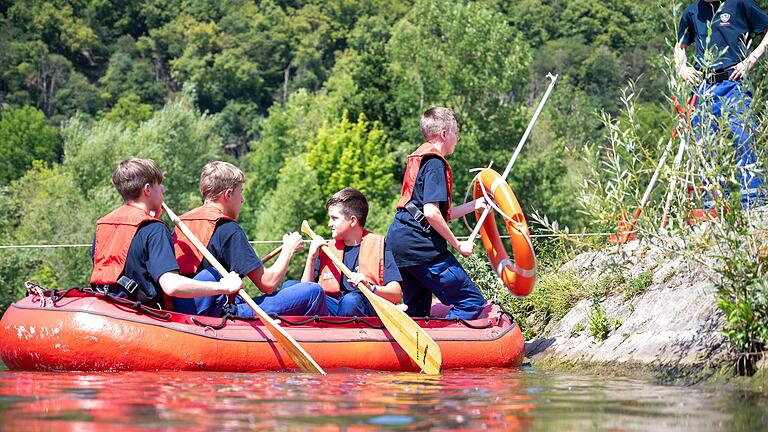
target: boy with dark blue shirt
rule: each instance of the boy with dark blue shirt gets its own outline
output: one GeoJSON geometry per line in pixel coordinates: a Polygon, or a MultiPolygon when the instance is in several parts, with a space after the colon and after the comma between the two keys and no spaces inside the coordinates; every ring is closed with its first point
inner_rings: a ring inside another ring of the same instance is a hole
{"type": "Polygon", "coordinates": [[[697,86],[695,92],[698,96],[698,102],[716,118],[710,122],[696,115],[693,121],[694,126],[716,127],[720,116],[726,115],[734,138],[743,207],[751,207],[762,204],[764,192],[760,191],[765,180],[758,175],[755,166],[759,160],[753,149],[753,133],[755,129],[751,118],[745,120],[751,101],[751,91],[740,81],[764,54],[768,43],[768,33],[750,54],[745,42],[750,33],[763,34],[768,30],[768,16],[751,0],[730,0],[724,1],[700,0],[686,7],[683,13],[678,31],[678,42],[674,48],[675,62],[680,76],[686,81],[697,86]],[[695,44],[695,67],[687,66],[686,49],[690,44],[695,44]]]}
{"type": "Polygon", "coordinates": [[[468,242],[459,242],[446,223],[452,219],[459,218],[473,210],[485,208],[482,199],[451,208],[452,181],[452,171],[445,157],[453,153],[459,140],[457,123],[452,110],[440,107],[432,107],[421,116],[421,129],[426,143],[408,157],[402,190],[402,194],[394,220],[389,229],[387,239],[403,279],[402,286],[404,301],[408,308],[405,312],[412,316],[428,316],[433,293],[442,303],[453,306],[447,318],[475,319],[487,305],[485,299],[454,256],[448,250],[449,244],[464,257],[471,255],[475,244],[468,242]]]}
{"type": "Polygon", "coordinates": [[[138,301],[145,305],[158,308],[168,308],[170,296],[187,298],[223,294],[235,294],[243,285],[238,275],[229,274],[217,282],[196,281],[179,275],[170,232],[159,219],[164,198],[163,175],[153,160],[135,158],[122,161],[113,174],[112,181],[123,199],[124,205],[98,220],[93,249],[94,268],[90,281],[95,290],[106,294],[138,301]]]}
{"type": "MultiPolygon", "coordinates": [[[[241,170],[229,163],[218,161],[207,164],[203,169],[200,179],[200,191],[204,199],[203,205],[180,216],[189,228],[225,268],[243,277],[248,276],[264,295],[253,299],[267,314],[296,315],[328,315],[324,292],[315,284],[298,283],[294,281],[286,282],[280,290],[276,290],[283,280],[292,256],[303,247],[303,240],[297,232],[283,235],[283,247],[271,268],[266,268],[251,246],[243,230],[236,221],[243,202],[242,190],[245,179],[241,170]]],[[[221,316],[225,311],[242,316],[254,316],[253,309],[238,299],[232,305],[224,295],[193,299],[174,299],[174,310],[185,313],[213,316],[221,316]]],[[[193,275],[196,280],[217,280],[220,276],[182,232],[177,228],[175,234],[175,250],[181,273],[193,275]]]]}
{"type": "Polygon", "coordinates": [[[368,203],[363,194],[354,188],[347,187],[334,194],[326,204],[333,241],[328,246],[330,251],[354,272],[349,279],[345,278],[329,257],[320,248],[327,243],[321,238],[316,238],[311,244],[302,280],[306,282],[317,281],[326,293],[329,313],[333,316],[375,316],[375,311],[370,303],[356,287],[358,283],[365,282],[373,293],[393,303],[399,303],[402,297],[400,283],[401,277],[391,252],[383,236],[368,231],[364,228],[368,214],[368,203]]]}

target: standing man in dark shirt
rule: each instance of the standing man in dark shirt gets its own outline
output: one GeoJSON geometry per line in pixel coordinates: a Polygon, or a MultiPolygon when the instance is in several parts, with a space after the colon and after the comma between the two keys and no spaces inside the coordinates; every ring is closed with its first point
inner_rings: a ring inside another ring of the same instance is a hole
{"type": "MultiPolygon", "coordinates": [[[[743,84],[742,79],[764,54],[768,43],[768,34],[762,37],[760,44],[750,53],[745,43],[746,38],[751,34],[763,35],[768,29],[768,16],[751,0],[728,0],[724,1],[698,0],[684,10],[678,31],[678,40],[674,52],[675,62],[679,75],[690,84],[695,85],[699,103],[704,104],[705,109],[717,118],[726,114],[734,139],[742,200],[742,205],[746,208],[764,204],[763,180],[754,169],[758,159],[753,147],[753,133],[755,129],[751,118],[745,121],[751,101],[751,91],[743,84]],[[692,44],[695,46],[695,62],[693,68],[687,64],[686,48],[692,44]]],[[[717,121],[705,122],[698,116],[693,119],[694,127],[703,123],[716,125],[717,121]]]]}
{"type": "Polygon", "coordinates": [[[170,231],[159,219],[164,198],[163,175],[153,160],[133,158],[121,162],[114,172],[112,180],[125,204],[98,220],[93,248],[94,268],[90,281],[95,290],[106,294],[138,301],[147,306],[170,309],[170,296],[188,298],[222,294],[226,295],[237,293],[242,286],[242,282],[237,274],[230,273],[217,282],[196,281],[179,275],[170,231]]]}
{"type": "Polygon", "coordinates": [[[385,237],[365,229],[369,209],[367,200],[361,192],[351,187],[347,187],[335,193],[326,204],[333,241],[328,244],[328,250],[341,260],[354,273],[348,280],[320,247],[327,243],[319,237],[312,241],[306,263],[302,279],[306,282],[316,281],[325,290],[329,313],[333,316],[375,316],[376,312],[371,304],[356,286],[361,282],[365,282],[373,293],[396,304],[403,298],[400,285],[401,277],[385,237]]]}
{"type": "MultiPolygon", "coordinates": [[[[325,296],[321,288],[316,284],[291,281],[285,283],[281,289],[277,289],[283,281],[291,259],[295,253],[303,248],[303,241],[299,233],[291,233],[283,236],[283,247],[273,265],[266,268],[251,246],[245,233],[237,222],[244,199],[242,194],[245,177],[241,170],[228,162],[216,161],[208,164],[203,168],[200,179],[200,191],[204,201],[203,205],[184,214],[180,218],[225,268],[243,277],[247,276],[264,295],[253,299],[267,314],[298,315],[327,315],[325,296]]],[[[185,313],[213,316],[221,316],[225,311],[242,316],[254,316],[253,310],[239,299],[229,303],[225,296],[211,296],[197,299],[174,299],[174,310],[185,313]]],[[[175,250],[181,273],[191,275],[197,280],[217,280],[221,277],[177,227],[175,234],[175,250]]]]}
{"type": "Polygon", "coordinates": [[[429,315],[433,293],[442,303],[453,306],[447,318],[475,319],[487,304],[485,299],[457,260],[448,250],[448,243],[464,257],[471,255],[475,244],[468,242],[459,242],[447,223],[472,211],[484,209],[484,203],[479,199],[451,209],[452,171],[445,157],[453,153],[459,140],[458,127],[454,112],[448,108],[432,107],[422,114],[420,124],[425,143],[408,157],[400,200],[394,220],[389,229],[387,239],[403,279],[402,286],[404,301],[408,308],[406,312],[412,316],[424,316],[429,315]]]}

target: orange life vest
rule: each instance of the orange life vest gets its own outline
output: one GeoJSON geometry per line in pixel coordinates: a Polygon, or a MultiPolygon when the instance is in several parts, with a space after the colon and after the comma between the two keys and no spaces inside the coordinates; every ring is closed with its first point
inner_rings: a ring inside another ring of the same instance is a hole
{"type": "MultiPolygon", "coordinates": [[[[206,248],[209,244],[217,224],[219,220],[235,220],[225,215],[220,209],[213,206],[207,205],[203,205],[184,214],[179,217],[206,248]]],[[[194,275],[202,262],[203,256],[177,226],[174,233],[174,247],[176,258],[180,268],[180,274],[185,275],[194,275]]]]}
{"type": "MultiPolygon", "coordinates": [[[[384,285],[384,257],[385,237],[368,231],[364,231],[360,246],[358,261],[359,266],[358,272],[363,274],[373,283],[377,285],[384,285]]],[[[318,282],[322,287],[326,294],[336,297],[341,296],[341,279],[342,275],[340,271],[325,253],[320,253],[320,265],[319,278],[318,282]]],[[[344,249],[344,242],[339,240],[328,245],[328,249],[337,257],[343,261],[344,249]]]]}
{"type": "Polygon", "coordinates": [[[94,268],[90,280],[90,284],[105,285],[114,284],[123,273],[131,243],[140,226],[144,223],[150,221],[161,222],[160,220],[133,206],[123,205],[97,221],[94,252],[94,268]]]}
{"type": "Polygon", "coordinates": [[[439,158],[444,162],[446,169],[446,184],[448,199],[447,204],[444,208],[441,205],[441,211],[447,222],[449,220],[451,204],[452,186],[452,170],[451,166],[435,146],[430,143],[424,143],[415,151],[408,156],[401,193],[401,198],[397,205],[397,208],[405,208],[405,205],[411,200],[416,180],[423,158],[429,156],[434,156],[439,158]]]}

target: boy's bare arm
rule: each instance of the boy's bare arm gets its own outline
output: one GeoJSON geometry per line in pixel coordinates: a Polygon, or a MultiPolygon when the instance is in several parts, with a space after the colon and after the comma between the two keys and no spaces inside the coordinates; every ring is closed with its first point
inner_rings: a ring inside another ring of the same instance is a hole
{"type": "Polygon", "coordinates": [[[399,282],[395,281],[392,281],[382,286],[378,285],[375,285],[375,290],[373,289],[374,285],[363,273],[355,272],[347,279],[352,286],[357,286],[360,282],[364,282],[375,294],[395,304],[402,302],[402,290],[399,282]]]}
{"type": "Polygon", "coordinates": [[[321,247],[327,243],[322,237],[317,236],[311,242],[303,274],[301,280],[303,282],[314,282],[314,274],[316,261],[320,251],[321,247]]]}
{"type": "Polygon", "coordinates": [[[474,211],[483,211],[486,207],[485,198],[482,197],[475,200],[470,201],[461,205],[452,207],[450,213],[450,218],[449,222],[462,217],[474,211]]]}
{"type": "Polygon", "coordinates": [[[283,235],[283,248],[272,266],[265,269],[265,266],[261,266],[249,273],[248,276],[261,292],[268,294],[272,294],[282,282],[284,279],[289,265],[294,253],[303,248],[303,241],[300,234],[296,233],[291,233],[283,235]]]}
{"type": "Polygon", "coordinates": [[[237,293],[242,287],[242,280],[237,273],[231,272],[225,275],[221,280],[213,282],[209,281],[200,281],[188,278],[175,272],[167,272],[162,275],[158,281],[164,293],[169,296],[181,298],[194,298],[215,295],[224,294],[228,295],[237,293]]]}
{"type": "Polygon", "coordinates": [[[424,206],[424,213],[427,220],[433,229],[439,234],[455,249],[464,257],[471,255],[474,248],[474,243],[466,242],[459,242],[448,226],[441,212],[437,203],[426,203],[424,206]]]}
{"type": "Polygon", "coordinates": [[[730,78],[733,80],[737,80],[743,77],[747,71],[751,70],[762,56],[763,56],[768,46],[768,32],[766,32],[760,44],[741,62],[734,67],[734,71],[730,78]]]}
{"type": "Polygon", "coordinates": [[[395,281],[392,281],[377,289],[375,293],[381,297],[393,303],[394,304],[398,304],[402,302],[402,290],[399,282],[395,281]]]}
{"type": "Polygon", "coordinates": [[[696,83],[701,77],[701,72],[692,67],[687,65],[687,57],[686,50],[687,46],[679,43],[674,46],[674,60],[678,73],[682,79],[690,84],[696,83]]]}

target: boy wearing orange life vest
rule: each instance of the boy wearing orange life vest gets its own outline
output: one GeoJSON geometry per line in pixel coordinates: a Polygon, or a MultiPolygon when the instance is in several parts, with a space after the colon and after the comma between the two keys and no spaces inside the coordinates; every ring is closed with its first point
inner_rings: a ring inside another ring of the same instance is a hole
{"type": "MultiPolygon", "coordinates": [[[[284,278],[292,256],[303,247],[303,240],[298,233],[284,234],[282,250],[271,267],[266,268],[251,246],[245,233],[236,221],[239,215],[244,200],[242,194],[245,178],[241,170],[227,162],[216,161],[208,164],[203,168],[200,179],[200,192],[204,199],[203,205],[184,214],[180,218],[224,267],[242,277],[248,276],[264,295],[253,299],[267,314],[298,315],[327,315],[325,296],[321,288],[316,284],[287,281],[281,289],[277,290],[284,278]]],[[[235,303],[229,302],[225,296],[212,296],[195,299],[173,299],[175,312],[212,316],[222,316],[225,312],[241,316],[254,316],[253,310],[238,298],[235,303]]],[[[197,280],[218,280],[220,276],[191,243],[187,237],[177,228],[174,237],[175,254],[182,274],[193,276],[197,280]]]]}
{"type": "Polygon", "coordinates": [[[402,286],[404,301],[408,308],[406,312],[412,316],[427,316],[430,311],[433,293],[444,304],[453,306],[447,317],[452,318],[472,319],[477,317],[486,305],[486,301],[460,264],[447,248],[448,243],[464,257],[471,255],[475,244],[467,242],[459,242],[447,224],[449,220],[459,218],[471,211],[484,208],[484,202],[479,200],[451,208],[452,170],[445,158],[453,152],[459,139],[458,127],[454,112],[448,108],[432,107],[422,114],[420,124],[425,143],[408,157],[401,194],[395,218],[388,231],[387,239],[403,279],[402,286]]]}
{"type": "Polygon", "coordinates": [[[399,303],[401,299],[400,274],[383,236],[368,231],[364,228],[368,214],[368,203],[363,194],[354,188],[347,187],[336,193],[326,203],[333,240],[328,244],[330,251],[343,261],[346,266],[354,272],[348,280],[320,248],[327,242],[319,238],[312,241],[306,263],[302,281],[317,281],[326,293],[329,313],[334,316],[375,316],[375,312],[370,303],[356,287],[358,283],[365,282],[373,293],[394,303],[399,303]]]}
{"type": "Polygon", "coordinates": [[[163,175],[153,160],[133,158],[121,162],[113,174],[112,181],[125,204],[98,220],[93,248],[94,269],[90,281],[95,290],[108,295],[131,299],[151,307],[162,308],[169,305],[168,296],[183,297],[187,298],[223,294],[235,294],[242,286],[242,282],[236,274],[229,274],[218,282],[208,282],[196,281],[179,275],[170,232],[164,223],[159,220],[164,198],[163,175]]]}

